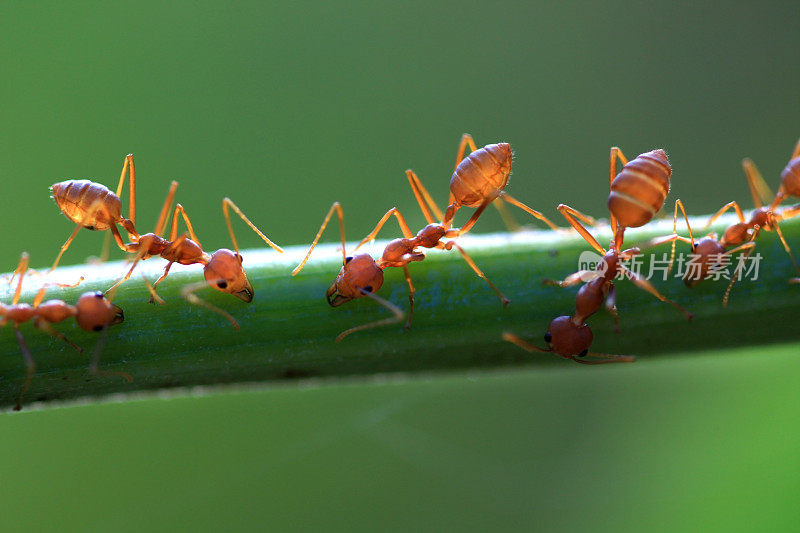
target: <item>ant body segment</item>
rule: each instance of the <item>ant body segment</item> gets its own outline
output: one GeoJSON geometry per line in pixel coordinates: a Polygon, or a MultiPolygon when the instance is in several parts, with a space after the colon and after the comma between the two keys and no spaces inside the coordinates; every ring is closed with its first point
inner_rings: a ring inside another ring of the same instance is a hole
{"type": "MultiPolygon", "coordinates": [[[[30,384],[35,373],[35,362],[18,325],[31,320],[36,328],[65,342],[80,353],[84,350],[67,339],[65,335],[54,329],[51,324],[62,322],[72,317],[84,331],[105,332],[109,326],[123,322],[124,318],[122,309],[115,305],[100,292],[85,292],[78,300],[74,306],[68,304],[61,300],[53,300],[43,301],[48,285],[43,285],[36,295],[32,305],[19,302],[24,276],[28,266],[28,253],[23,253],[14,274],[20,274],[15,292],[10,305],[0,304],[0,327],[12,323],[26,366],[26,379],[19,395],[15,410],[20,410],[24,394],[30,384]]],[[[98,368],[101,338],[89,368],[93,374],[99,374],[98,368]]],[[[121,376],[131,383],[132,379],[128,374],[121,372],[101,372],[121,376]]],[[[57,284],[61,286],[73,287],[77,285],[69,285],[57,284]]]]}

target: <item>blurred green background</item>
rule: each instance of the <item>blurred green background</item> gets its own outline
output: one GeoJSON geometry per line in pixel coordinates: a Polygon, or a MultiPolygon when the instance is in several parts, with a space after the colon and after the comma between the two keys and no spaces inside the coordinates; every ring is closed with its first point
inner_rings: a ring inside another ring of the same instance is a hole
{"type": "MultiPolygon", "coordinates": [[[[674,167],[673,190],[694,214],[711,212],[733,198],[751,206],[739,161],[747,154],[755,159],[773,189],[800,133],[800,11],[794,3],[635,2],[438,2],[366,3],[182,2],[2,2],[0,8],[0,219],[4,232],[0,252],[8,271],[26,249],[36,267],[49,264],[72,229],[48,197],[47,186],[67,178],[91,178],[114,188],[126,152],[137,154],[139,230],[150,231],[171,178],[181,181],[179,196],[207,248],[230,246],[218,205],[228,194],[279,244],[309,243],[331,201],[343,201],[351,240],[364,235],[387,209],[397,204],[415,227],[423,222],[402,172],[412,166],[443,204],[460,134],[470,131],[479,144],[508,140],[517,154],[509,192],[553,217],[560,201],[599,216],[604,215],[609,146],[619,145],[629,157],[658,146],[667,148],[674,167]]],[[[441,417],[426,417],[428,402],[405,403],[406,389],[385,389],[380,404],[404,404],[402,425],[375,421],[384,445],[399,449],[400,463],[388,461],[381,447],[358,446],[360,433],[325,399],[297,406],[305,392],[291,388],[276,394],[220,395],[201,400],[153,401],[25,414],[3,420],[2,528],[52,524],[51,519],[73,514],[69,525],[97,529],[138,529],[137,516],[149,526],[228,525],[241,529],[274,519],[281,525],[376,525],[382,506],[390,505],[389,524],[401,529],[566,526],[669,529],[670,520],[749,529],[749,518],[765,513],[776,527],[788,524],[797,511],[779,499],[755,499],[745,487],[763,488],[760,494],[797,495],[784,473],[798,471],[796,459],[777,454],[797,441],[786,425],[797,414],[798,396],[790,376],[798,376],[794,345],[777,358],[677,360],[591,374],[566,365],[557,380],[539,373],[440,382],[438,390],[466,401],[449,403],[441,417]],[[344,444],[337,447],[310,430],[288,439],[283,450],[329,450],[301,469],[268,446],[298,426],[320,427],[344,444]],[[522,404],[549,410],[522,430],[516,418],[522,404]],[[298,519],[287,522],[264,514],[261,495],[298,519]],[[546,404],[546,394],[568,384],[570,393],[546,404]],[[415,424],[436,424],[436,430],[409,430],[415,424]],[[760,418],[785,409],[786,419],[760,418]],[[431,505],[435,492],[447,505],[431,505]],[[765,377],[747,382],[757,368],[765,377]],[[543,499],[552,505],[523,508],[543,499]]],[[[63,262],[76,264],[100,250],[101,235],[82,233],[63,262]]],[[[498,215],[489,211],[476,230],[502,229],[498,215]]],[[[350,393],[338,395],[346,414],[350,404],[373,405],[350,393]]],[[[259,246],[258,238],[241,230],[242,245],[259,246]]],[[[438,387],[411,382],[402,387],[438,387]]]]}

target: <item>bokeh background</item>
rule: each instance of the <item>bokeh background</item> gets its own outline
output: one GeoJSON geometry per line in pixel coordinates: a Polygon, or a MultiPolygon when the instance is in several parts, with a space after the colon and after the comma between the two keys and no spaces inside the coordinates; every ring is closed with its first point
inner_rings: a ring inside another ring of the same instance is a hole
{"type": "MultiPolygon", "coordinates": [[[[479,144],[508,140],[517,154],[509,193],[554,217],[560,201],[600,217],[604,214],[609,146],[619,145],[629,157],[658,146],[668,149],[673,166],[673,197],[681,197],[692,214],[710,213],[732,199],[751,205],[739,161],[751,155],[773,188],[800,133],[800,11],[793,2],[559,2],[431,2],[71,2],[2,2],[0,8],[0,256],[10,270],[25,249],[36,267],[48,265],[72,229],[48,197],[48,185],[67,178],[90,178],[115,188],[125,153],[136,154],[139,230],[149,231],[172,178],[204,244],[211,249],[229,245],[220,209],[221,197],[230,196],[278,244],[308,243],[333,200],[344,203],[350,239],[363,236],[389,207],[399,206],[413,226],[423,223],[402,171],[413,167],[443,204],[460,134],[470,131],[479,144]]],[[[721,399],[745,386],[742,373],[720,374],[704,366],[702,371],[724,379],[716,390],[649,418],[648,391],[626,398],[646,406],[628,418],[592,417],[593,410],[557,411],[575,398],[568,395],[546,404],[553,412],[537,426],[521,427],[503,402],[515,408],[547,399],[522,391],[510,401],[502,392],[475,391],[477,401],[451,404],[433,420],[436,456],[420,452],[430,443],[415,433],[387,437],[396,426],[378,426],[382,441],[412,451],[390,464],[359,438],[334,439],[340,446],[327,447],[317,432],[293,434],[281,450],[306,450],[281,459],[280,483],[270,484],[272,452],[253,443],[279,442],[296,422],[275,404],[306,413],[332,405],[327,397],[219,396],[192,403],[129,405],[69,415],[57,411],[0,421],[11,462],[2,465],[3,527],[26,526],[8,516],[33,516],[38,489],[58,504],[34,516],[44,526],[76,512],[93,528],[135,529],[137,525],[224,524],[206,520],[215,508],[241,529],[269,519],[260,499],[292,501],[284,509],[324,526],[332,511],[341,527],[359,513],[374,525],[383,506],[408,519],[422,503],[420,525],[447,528],[449,516],[461,516],[460,527],[560,525],[665,527],[678,517],[689,527],[708,510],[748,527],[735,501],[760,502],[742,484],[785,496],[793,491],[784,477],[778,485],[757,475],[762,467],[796,473],[797,463],[747,461],[749,450],[770,443],[790,451],[793,434],[778,431],[786,440],[763,440],[748,433],[764,430],[763,410],[797,400],[786,387],[777,404],[758,394],[743,418],[718,411],[728,404],[721,399]],[[615,475],[620,476],[626,500],[611,509],[637,509],[632,518],[607,512],[615,475]],[[711,419],[735,428],[704,441],[711,419]],[[319,502],[338,491],[353,497],[330,508],[319,502]],[[498,485],[503,490],[491,506],[477,504],[498,485]],[[81,515],[91,494],[102,494],[99,507],[81,515]],[[719,457],[701,454],[707,445],[731,450],[719,457]],[[638,446],[636,455],[621,453],[611,443],[638,446]],[[361,511],[351,505],[366,493],[375,494],[361,511]],[[303,461],[310,455],[332,468],[320,470],[303,461]],[[541,459],[513,463],[529,449],[541,459]],[[538,499],[550,505],[540,510],[525,507],[538,499]],[[215,437],[215,422],[223,422],[224,437],[215,437]],[[463,452],[441,462],[452,447],[463,452]],[[660,443],[649,456],[650,435],[660,443]],[[681,496],[695,496],[687,510],[681,496]],[[394,480],[381,490],[380,476],[394,480]],[[595,511],[607,521],[592,523],[595,511]]],[[[99,251],[102,237],[88,232],[80,235],[63,262],[76,263],[99,251]]],[[[762,511],[777,525],[788,525],[791,514],[779,503],[762,511]]],[[[402,400],[407,425],[425,425],[413,410],[428,403],[402,400]]],[[[489,211],[476,231],[502,230],[498,214],[489,211]]],[[[582,407],[613,391],[593,382],[596,396],[578,395],[582,407]]],[[[242,245],[260,246],[259,238],[240,229],[242,245]]],[[[406,529],[416,522],[409,519],[383,525],[406,529]]],[[[537,377],[514,391],[548,384],[537,377]]],[[[282,515],[281,525],[304,526],[282,515]]],[[[373,405],[354,393],[354,403],[373,405]]],[[[606,407],[623,410],[622,399],[606,407]]]]}

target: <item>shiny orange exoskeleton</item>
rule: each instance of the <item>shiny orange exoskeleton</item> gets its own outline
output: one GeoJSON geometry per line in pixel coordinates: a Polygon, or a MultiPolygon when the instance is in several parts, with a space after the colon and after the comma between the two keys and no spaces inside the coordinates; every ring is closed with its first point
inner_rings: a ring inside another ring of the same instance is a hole
{"type": "Polygon", "coordinates": [[[449,250],[456,248],[475,273],[486,281],[505,305],[509,302],[505,297],[487,278],[465,251],[453,240],[444,241],[443,239],[454,239],[468,232],[492,200],[488,200],[483,202],[474,214],[462,228],[447,228],[441,223],[436,223],[428,210],[422,210],[430,223],[414,235],[402,215],[397,208],[390,209],[381,219],[373,231],[362,240],[356,249],[373,239],[391,216],[396,216],[404,237],[389,242],[378,260],[367,254],[347,256],[345,249],[345,238],[342,208],[338,202],[334,203],[325,218],[307,254],[300,264],[293,270],[292,275],[296,275],[305,265],[332,215],[335,211],[339,219],[342,244],[342,255],[343,265],[336,279],[326,292],[327,301],[331,306],[336,307],[356,298],[367,296],[373,299],[391,311],[395,317],[348,329],[339,335],[337,341],[354,332],[386,324],[399,322],[403,318],[403,314],[397,307],[373,294],[383,285],[383,270],[389,267],[398,267],[403,268],[409,291],[410,310],[406,328],[410,327],[413,315],[415,290],[408,267],[408,263],[425,260],[425,254],[417,248],[435,248],[449,250]]]}
{"type": "Polygon", "coordinates": [[[478,148],[470,134],[463,134],[458,149],[454,171],[450,180],[450,192],[447,209],[444,215],[439,209],[415,172],[410,169],[405,172],[420,207],[428,220],[433,220],[434,216],[447,228],[451,227],[456,212],[462,207],[478,208],[487,201],[495,204],[509,229],[518,228],[517,224],[505,209],[502,200],[522,209],[555,230],[560,229],[541,213],[510,196],[505,190],[512,170],[513,154],[509,143],[497,143],[478,148]],[[470,153],[465,157],[466,148],[470,148],[470,153]]]}
{"type": "MultiPolygon", "coordinates": [[[[0,303],[0,327],[12,323],[26,366],[26,380],[21,390],[15,409],[20,410],[23,396],[35,373],[35,362],[18,326],[31,320],[36,328],[64,341],[79,352],[84,351],[80,347],[69,341],[63,334],[52,328],[51,324],[62,322],[73,317],[79,326],[86,331],[103,331],[109,326],[123,322],[124,318],[122,309],[112,303],[100,292],[86,292],[78,300],[74,306],[68,304],[61,300],[53,300],[43,301],[48,285],[44,284],[35,297],[33,304],[19,303],[23,280],[27,270],[29,259],[27,253],[23,253],[14,275],[20,277],[10,306],[0,303]]],[[[90,367],[93,373],[97,373],[99,351],[96,351],[90,367]]],[[[122,373],[110,372],[125,377],[128,381],[132,380],[129,375],[122,373]]]]}
{"type": "MultiPolygon", "coordinates": [[[[232,209],[269,245],[278,251],[283,251],[264,235],[228,197],[223,200],[223,212],[235,250],[222,249],[210,254],[203,250],[194,232],[189,217],[181,204],[177,204],[172,214],[172,223],[169,240],[162,237],[178,184],[173,180],[161,211],[154,232],[140,235],[135,227],[135,167],[132,153],[128,154],[125,159],[116,194],[102,185],[86,180],[67,180],[51,186],[53,197],[62,212],[76,224],[75,230],[62,247],[51,269],[54,269],[80,229],[110,230],[119,247],[124,251],[135,254],[134,263],[126,275],[111,288],[112,292],[131,275],[138,261],[154,256],[161,256],[169,262],[163,274],[151,288],[152,299],[161,301],[154,289],[167,275],[173,263],[203,265],[206,282],[215,289],[233,295],[246,302],[253,300],[253,289],[241,264],[242,260],[231,224],[228,209],[232,209]],[[129,174],[130,219],[121,216],[121,202],[119,197],[129,174]],[[189,234],[178,235],[178,222],[181,215],[187,226],[189,234]],[[117,223],[127,231],[131,242],[125,244],[117,228],[117,223]]],[[[238,328],[236,321],[228,314],[202,301],[192,293],[204,285],[194,285],[183,291],[184,296],[192,303],[204,306],[226,317],[238,328]]]]}
{"type": "Polygon", "coordinates": [[[128,233],[130,240],[138,235],[135,228],[136,199],[135,186],[135,167],[133,154],[128,154],[125,158],[116,193],[99,183],[87,180],[65,180],[51,186],[52,197],[63,214],[76,224],[76,228],[63,245],[51,269],[55,269],[64,253],[69,247],[81,228],[100,231],[110,231],[121,250],[126,250],[124,241],[116,225],[121,225],[128,233]],[[128,173],[130,175],[129,186],[130,218],[125,218],[122,213],[120,196],[128,173]]]}
{"type": "Polygon", "coordinates": [[[613,279],[618,276],[629,279],[638,287],[648,292],[660,300],[672,305],[690,319],[693,315],[681,306],[665,297],[648,281],[626,267],[622,262],[642,253],[637,247],[623,250],[624,232],[627,227],[639,227],[650,221],[661,208],[669,190],[671,170],[665,151],[658,149],[642,154],[628,162],[618,148],[612,147],[610,157],[610,191],[607,203],[610,213],[611,226],[614,236],[609,250],[605,250],[577,219],[586,216],[562,203],[558,209],[569,223],[602,257],[594,271],[579,271],[560,281],[544,281],[563,287],[574,285],[587,280],[576,295],[576,311],[572,317],[562,316],[552,321],[545,337],[548,349],[539,348],[510,333],[505,333],[504,338],[530,351],[552,352],[562,357],[584,363],[630,362],[634,360],[631,356],[608,355],[589,352],[593,336],[586,320],[598,310],[605,300],[606,306],[616,319],[616,297],[613,279]],[[616,159],[622,160],[623,166],[620,172],[616,173],[616,159]],[[588,355],[595,356],[592,360],[582,359],[588,355]]]}

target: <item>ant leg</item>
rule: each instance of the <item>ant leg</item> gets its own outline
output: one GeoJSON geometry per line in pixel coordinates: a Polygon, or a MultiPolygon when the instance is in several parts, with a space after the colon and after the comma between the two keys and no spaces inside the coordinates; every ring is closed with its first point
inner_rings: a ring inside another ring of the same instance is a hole
{"type": "Polygon", "coordinates": [[[171,267],[174,262],[168,262],[162,274],[156,281],[153,285],[148,287],[151,297],[148,303],[154,303],[154,301],[158,301],[158,303],[162,304],[166,303],[156,294],[155,288],[158,284],[168,276],[171,267]]]}
{"type": "Polygon", "coordinates": [[[573,360],[579,363],[586,364],[597,364],[614,363],[635,362],[635,356],[618,355],[602,354],[594,352],[588,352],[588,355],[599,359],[589,360],[574,358],[573,360]]]}
{"type": "Polygon", "coordinates": [[[293,276],[297,275],[307,262],[314,248],[318,242],[332,215],[334,211],[338,214],[341,236],[342,247],[343,267],[346,262],[345,235],[343,216],[343,211],[339,202],[334,202],[329,211],[324,219],[322,224],[312,243],[308,252],[300,264],[292,271],[291,275],[293,276]]]}
{"type": "Polygon", "coordinates": [[[731,201],[725,205],[710,218],[706,225],[703,229],[703,231],[707,230],[714,222],[716,220],[729,209],[734,209],[737,216],[741,224],[746,221],[742,210],[736,201],[731,201]]]}
{"type": "Polygon", "coordinates": [[[790,160],[800,157],[800,139],[799,139],[794,149],[790,158],[790,160]]]}
{"type": "Polygon", "coordinates": [[[800,273],[800,267],[794,257],[787,242],[786,241],[782,231],[778,223],[774,225],[776,231],[783,246],[793,263],[797,272],[800,273]]]}
{"type": "Polygon", "coordinates": [[[13,281],[14,276],[19,275],[17,286],[12,301],[12,305],[16,305],[18,303],[21,293],[21,288],[25,274],[28,268],[29,260],[29,255],[26,251],[21,254],[20,260],[9,282],[10,285],[13,281]]]}
{"type": "Polygon", "coordinates": [[[777,220],[787,220],[795,217],[800,215],[800,204],[794,206],[786,208],[776,215],[777,220]]]}
{"type": "Polygon", "coordinates": [[[466,252],[463,249],[463,248],[453,241],[448,241],[443,247],[448,250],[454,247],[457,249],[463,258],[478,276],[484,280],[499,297],[503,306],[507,306],[510,302],[499,290],[485,275],[466,252]]]}
{"type": "Polygon", "coordinates": [[[445,236],[449,238],[456,238],[467,233],[474,226],[478,219],[493,200],[486,200],[480,205],[470,219],[460,228],[453,228],[447,229],[445,236]]]}
{"type": "Polygon", "coordinates": [[[410,329],[413,316],[414,308],[414,300],[415,288],[413,284],[411,279],[410,272],[407,265],[404,265],[403,267],[406,280],[408,285],[409,291],[409,299],[410,307],[408,319],[405,328],[410,329]]]}
{"type": "Polygon", "coordinates": [[[18,324],[14,323],[15,334],[17,338],[23,357],[26,367],[26,380],[20,392],[17,403],[14,410],[18,411],[21,410],[22,399],[32,380],[35,374],[36,368],[35,362],[22,334],[18,328],[18,324]]]}
{"type": "Polygon", "coordinates": [[[392,215],[394,215],[398,221],[401,230],[405,238],[412,238],[413,234],[410,229],[404,218],[397,208],[394,207],[388,211],[384,215],[373,230],[356,246],[355,250],[357,250],[366,243],[374,240],[380,230],[392,215]]]}
{"type": "Polygon", "coordinates": [[[229,197],[225,197],[222,202],[223,212],[227,225],[236,253],[239,253],[238,245],[233,230],[228,211],[228,207],[229,205],[251,229],[261,237],[264,242],[278,252],[283,254],[283,249],[278,246],[268,238],[251,222],[229,197]]]}
{"type": "Polygon", "coordinates": [[[147,253],[148,248],[143,246],[142,245],[136,253],[131,266],[126,275],[109,288],[106,292],[106,294],[110,294],[112,298],[116,291],[119,286],[130,278],[135,268],[140,260],[143,260],[147,253]]]}
{"type": "Polygon", "coordinates": [[[198,290],[210,285],[208,281],[202,281],[182,286],[181,294],[189,303],[203,307],[222,316],[231,322],[234,328],[239,332],[239,326],[237,321],[229,313],[218,307],[211,304],[200,298],[194,293],[198,290]]]}
{"type": "Polygon", "coordinates": [[[588,276],[596,277],[598,273],[596,270],[581,270],[569,275],[562,281],[558,281],[545,278],[541,281],[543,285],[552,285],[562,287],[567,287],[575,285],[585,281],[589,281],[588,276]]]}
{"type": "Polygon", "coordinates": [[[91,374],[102,376],[119,376],[126,380],[127,382],[132,383],[133,379],[131,375],[125,372],[119,371],[115,371],[99,370],[99,364],[101,351],[107,337],[108,329],[108,325],[105,325],[101,333],[93,353],[89,368],[91,374]]]}
{"type": "Polygon", "coordinates": [[[74,349],[80,353],[82,353],[83,349],[72,342],[63,334],[55,329],[47,322],[43,320],[38,319],[34,319],[33,323],[36,328],[46,333],[63,341],[74,349]]]}
{"type": "Polygon", "coordinates": [[[125,158],[116,193],[117,197],[121,197],[122,190],[124,186],[125,178],[129,171],[130,178],[129,185],[129,217],[131,222],[135,225],[136,202],[135,181],[135,171],[134,158],[133,154],[127,154],[125,158]]]}
{"type": "Polygon", "coordinates": [[[463,133],[460,141],[455,164],[454,168],[454,172],[463,159],[466,151],[466,147],[469,146],[471,152],[477,151],[477,147],[471,135],[467,133],[463,133]]]}
{"type": "Polygon", "coordinates": [[[758,228],[754,233],[750,241],[723,253],[722,255],[730,256],[739,251],[746,249],[745,253],[739,257],[739,262],[732,276],[729,284],[724,294],[723,301],[723,306],[726,307],[728,303],[730,294],[734,284],[741,277],[745,262],[754,249],[756,244],[754,241],[758,233],[758,228]]]}
{"type": "MultiPolygon", "coordinates": [[[[623,166],[627,165],[628,161],[622,152],[618,147],[615,146],[610,148],[609,171],[609,186],[611,191],[611,185],[617,174],[616,168],[617,164],[617,159],[619,159],[623,166]]],[[[612,230],[612,233],[617,234],[617,221],[613,213],[610,213],[610,222],[612,230]]]]}
{"type": "Polygon", "coordinates": [[[754,204],[755,208],[760,208],[765,204],[770,203],[773,197],[772,193],[752,159],[746,158],[742,160],[743,168],[754,204]]]}
{"type": "Polygon", "coordinates": [[[161,298],[157,294],[153,285],[152,285],[144,274],[142,274],[141,277],[151,295],[150,303],[156,302],[161,305],[165,305],[165,301],[161,298]]]}
{"type": "Polygon", "coordinates": [[[516,335],[512,333],[508,332],[503,332],[501,336],[503,340],[510,342],[529,352],[535,352],[552,353],[552,349],[543,349],[538,347],[516,335]]]}
{"type": "Polygon", "coordinates": [[[433,213],[441,222],[444,216],[433,199],[416,174],[413,170],[409,169],[406,172],[408,180],[417,201],[426,219],[429,224],[433,224],[437,221],[433,217],[433,213]]]}
{"type": "MultiPolygon", "coordinates": [[[[500,197],[498,197],[493,200],[492,204],[500,215],[506,228],[511,232],[517,232],[522,230],[522,226],[518,223],[500,197]]],[[[500,191],[500,192],[502,196],[502,191],[500,191]]]]}
{"type": "Polygon", "coordinates": [[[192,240],[196,242],[202,250],[202,247],[194,231],[188,215],[182,205],[178,202],[173,212],[172,223],[170,233],[169,241],[175,241],[177,237],[178,225],[178,218],[181,214],[187,226],[187,227],[192,240]]]}
{"type": "MultiPolygon", "coordinates": [[[[560,231],[564,229],[557,226],[541,213],[531,208],[502,191],[500,191],[498,199],[501,199],[522,209],[543,222],[553,230],[560,231]]],[[[595,220],[591,217],[589,217],[580,213],[575,214],[589,225],[595,225],[595,220]]]]}
{"type": "MultiPolygon", "coordinates": [[[[673,226],[673,234],[669,236],[651,239],[645,246],[650,247],[655,246],[669,242],[672,242],[670,257],[667,275],[671,272],[674,264],[676,245],[677,241],[685,242],[691,245],[694,252],[695,243],[692,230],[682,201],[679,199],[675,202],[673,226]],[[689,239],[681,237],[677,234],[677,220],[679,207],[683,215],[689,234],[689,239]]],[[[741,212],[736,204],[736,208],[741,216],[741,212]]]]}
{"type": "MultiPolygon", "coordinates": [[[[557,209],[567,221],[586,241],[586,242],[602,255],[606,255],[606,251],[576,218],[577,217],[585,216],[575,209],[565,204],[560,204],[557,209]]],[[[615,221],[613,227],[617,226],[615,221]]]]}
{"type": "Polygon", "coordinates": [[[161,237],[166,227],[169,212],[171,208],[176,192],[178,186],[178,182],[173,180],[168,191],[167,195],[163,204],[155,227],[154,234],[161,237]]]}
{"type": "Polygon", "coordinates": [[[620,333],[619,324],[619,320],[618,313],[616,305],[616,288],[612,283],[605,301],[605,306],[609,313],[613,316],[614,322],[614,329],[616,333],[620,333]]]}
{"type": "Polygon", "coordinates": [[[339,334],[336,338],[336,342],[339,342],[352,333],[365,330],[401,322],[404,317],[404,313],[396,306],[390,302],[370,292],[368,292],[363,289],[359,289],[363,295],[369,297],[393,313],[394,317],[379,320],[348,329],[339,334]]]}
{"type": "Polygon", "coordinates": [[[627,277],[639,288],[648,292],[661,301],[669,304],[673,306],[685,315],[690,320],[694,317],[688,310],[671,300],[662,295],[651,283],[640,276],[623,265],[620,265],[627,277]]]}

